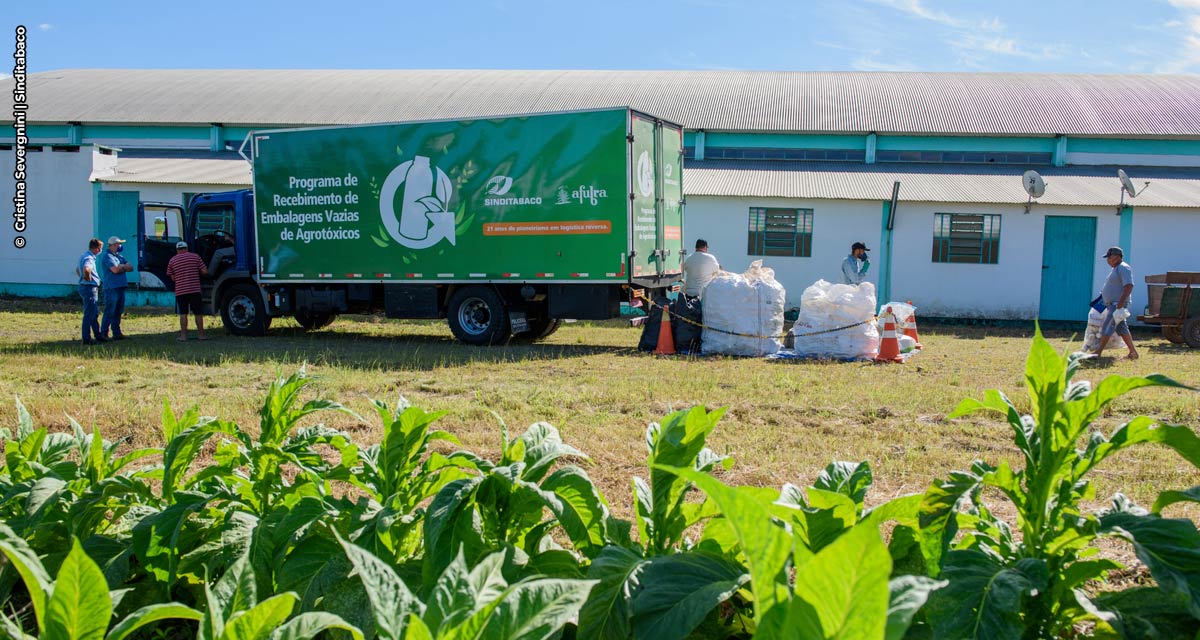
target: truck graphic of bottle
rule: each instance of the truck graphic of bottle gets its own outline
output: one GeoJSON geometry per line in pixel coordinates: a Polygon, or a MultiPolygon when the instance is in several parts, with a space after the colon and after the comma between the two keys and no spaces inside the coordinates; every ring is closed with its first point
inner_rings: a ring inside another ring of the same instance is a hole
{"type": "Polygon", "coordinates": [[[454,243],[453,216],[447,209],[452,190],[452,184],[448,176],[440,169],[431,164],[430,157],[416,156],[412,160],[401,163],[391,171],[385,180],[380,193],[380,206],[382,222],[389,235],[402,245],[412,248],[425,248],[444,238],[454,243]],[[398,217],[394,209],[394,202],[397,192],[402,189],[400,213],[398,217]]]}

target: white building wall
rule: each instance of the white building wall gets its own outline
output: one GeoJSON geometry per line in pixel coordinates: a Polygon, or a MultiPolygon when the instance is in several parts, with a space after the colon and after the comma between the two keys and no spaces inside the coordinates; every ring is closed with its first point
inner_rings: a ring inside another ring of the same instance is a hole
{"type": "MultiPolygon", "coordinates": [[[[774,269],[776,278],[785,287],[787,306],[798,306],[804,289],[820,279],[841,283],[841,262],[849,253],[851,244],[860,240],[875,250],[879,239],[882,211],[882,202],[864,201],[769,199],[759,198],[724,198],[689,196],[687,200],[684,227],[684,245],[691,251],[697,238],[708,240],[710,251],[719,261],[723,269],[741,273],[755,260],[762,259],[764,266],[774,269]],[[752,207],[812,208],[813,212],[812,257],[751,256],[747,254],[749,209],[752,207]]],[[[877,283],[878,265],[873,263],[867,279],[877,283]]]]}
{"type": "MultiPolygon", "coordinates": [[[[27,229],[23,234],[28,244],[20,251],[13,246],[15,233],[10,215],[0,227],[0,283],[74,285],[77,281],[74,270],[78,258],[87,248],[88,240],[93,236],[93,188],[88,179],[93,169],[93,148],[84,146],[75,151],[52,151],[49,146],[26,155],[27,189],[27,229]]],[[[13,152],[0,153],[0,174],[7,179],[0,180],[0,201],[11,207],[15,191],[13,176],[15,161],[13,152]]]]}
{"type": "MultiPolygon", "coordinates": [[[[1110,269],[1100,257],[1106,247],[1119,244],[1120,220],[1113,207],[1076,207],[1035,205],[1031,214],[1025,214],[1023,205],[969,205],[900,202],[892,243],[891,297],[896,300],[912,300],[925,316],[1007,319],[1036,319],[1040,302],[1045,217],[1050,216],[1082,216],[1096,218],[1096,238],[1094,250],[1093,291],[1098,292],[1110,269]],[[997,264],[949,264],[932,262],[934,213],[1001,214],[1000,254],[997,264]]],[[[685,243],[689,247],[701,236],[726,270],[740,272],[759,256],[747,256],[748,215],[751,207],[813,208],[814,213],[812,258],[762,257],[765,265],[775,269],[777,279],[785,286],[788,306],[798,305],[803,290],[818,279],[840,282],[840,266],[852,242],[860,240],[872,248],[873,263],[868,280],[878,284],[882,255],[878,246],[882,221],[882,202],[854,201],[697,197],[689,197],[685,217],[685,243]]],[[[1191,216],[1163,210],[1152,212],[1135,212],[1133,257],[1136,274],[1165,272],[1167,265],[1183,270],[1189,255],[1184,248],[1188,237],[1200,237],[1200,211],[1191,216]],[[1146,257],[1146,266],[1138,266],[1137,256],[1152,253],[1140,243],[1153,244],[1163,237],[1171,237],[1170,259],[1146,257]],[[1178,233],[1190,225],[1192,235],[1178,233]]],[[[1145,303],[1144,285],[1136,286],[1132,308],[1139,311],[1145,303]]]]}
{"type": "Polygon", "coordinates": [[[150,201],[186,205],[182,200],[183,193],[197,194],[232,191],[247,188],[228,185],[163,184],[135,183],[120,182],[122,183],[103,183],[103,191],[134,191],[139,193],[139,200],[146,202],[150,201]]]}
{"type": "Polygon", "coordinates": [[[1132,235],[1132,247],[1126,248],[1127,260],[1134,272],[1135,286],[1131,308],[1136,315],[1143,313],[1147,302],[1144,276],[1172,271],[1200,272],[1200,248],[1196,245],[1200,235],[1200,202],[1196,209],[1134,208],[1132,235]]]}

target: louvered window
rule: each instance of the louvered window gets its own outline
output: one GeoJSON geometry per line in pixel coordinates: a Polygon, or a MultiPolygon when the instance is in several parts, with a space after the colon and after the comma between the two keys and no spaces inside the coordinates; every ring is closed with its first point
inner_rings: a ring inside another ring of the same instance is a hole
{"type": "Polygon", "coordinates": [[[1000,215],[983,214],[937,213],[935,217],[933,249],[932,256],[933,262],[953,263],[997,264],[998,260],[1000,235],[1000,215]]]}
{"type": "Polygon", "coordinates": [[[813,209],[750,208],[749,212],[748,255],[767,256],[811,257],[812,244],[813,209]]]}

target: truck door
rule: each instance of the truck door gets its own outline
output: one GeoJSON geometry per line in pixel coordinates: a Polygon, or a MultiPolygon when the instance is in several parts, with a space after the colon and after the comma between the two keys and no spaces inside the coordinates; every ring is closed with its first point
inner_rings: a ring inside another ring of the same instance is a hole
{"type": "Polygon", "coordinates": [[[658,128],[660,140],[660,165],[662,204],[662,218],[663,222],[660,247],[663,251],[663,271],[667,274],[681,274],[685,247],[683,237],[683,202],[682,179],[683,133],[682,128],[668,123],[661,123],[658,128]]]}
{"type": "Polygon", "coordinates": [[[144,287],[173,289],[173,284],[166,274],[167,263],[176,253],[176,243],[183,239],[183,209],[180,205],[151,202],[139,202],[138,207],[138,233],[137,242],[140,280],[139,284],[144,287]]]}
{"type": "Polygon", "coordinates": [[[660,126],[653,118],[633,111],[631,119],[630,174],[632,217],[631,223],[633,254],[631,275],[635,278],[653,277],[663,274],[662,245],[661,239],[663,222],[660,172],[658,168],[661,151],[659,131],[660,126]]]}
{"type": "Polygon", "coordinates": [[[633,243],[635,255],[633,262],[633,277],[660,277],[681,274],[683,241],[682,234],[682,128],[633,111],[631,125],[632,140],[630,157],[633,243]]]}

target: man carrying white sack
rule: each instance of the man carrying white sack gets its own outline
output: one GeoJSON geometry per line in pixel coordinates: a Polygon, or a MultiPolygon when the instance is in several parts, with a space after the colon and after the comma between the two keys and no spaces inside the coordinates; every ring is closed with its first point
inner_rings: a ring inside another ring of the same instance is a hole
{"type": "Polygon", "coordinates": [[[687,258],[683,264],[684,286],[683,293],[690,298],[702,297],[703,290],[721,269],[717,259],[708,252],[708,243],[703,239],[697,239],[695,246],[696,251],[687,258]]]}
{"type": "Polygon", "coordinates": [[[863,283],[870,265],[869,259],[867,253],[869,250],[863,242],[856,242],[852,244],[851,252],[842,263],[843,283],[856,286],[863,283]]]}

